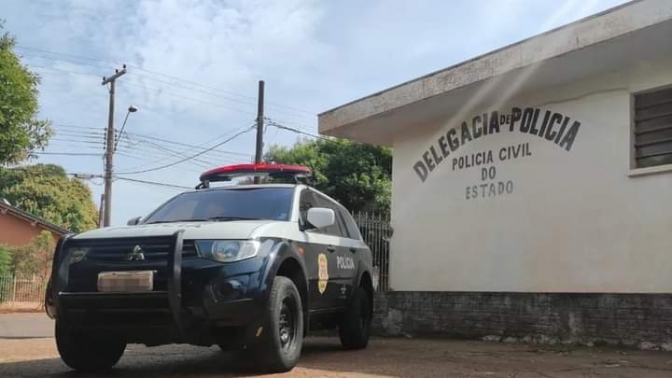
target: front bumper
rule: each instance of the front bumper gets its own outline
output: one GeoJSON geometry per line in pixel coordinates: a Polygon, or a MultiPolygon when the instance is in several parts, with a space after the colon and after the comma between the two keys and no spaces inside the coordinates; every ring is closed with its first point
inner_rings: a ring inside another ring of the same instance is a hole
{"type": "Polygon", "coordinates": [[[88,264],[87,270],[73,271],[67,263],[58,263],[55,259],[55,269],[47,299],[47,312],[69,325],[89,332],[112,333],[122,336],[129,342],[156,344],[183,342],[201,345],[209,345],[221,342],[218,331],[229,329],[254,329],[260,326],[263,317],[264,301],[262,278],[266,262],[256,259],[225,265],[197,258],[182,261],[183,231],[178,231],[170,237],[170,252],[165,261],[144,262],[132,265],[88,264]],[[155,291],[143,293],[101,293],[91,288],[90,280],[102,269],[111,270],[134,270],[157,269],[159,284],[155,284],[155,291]]]}

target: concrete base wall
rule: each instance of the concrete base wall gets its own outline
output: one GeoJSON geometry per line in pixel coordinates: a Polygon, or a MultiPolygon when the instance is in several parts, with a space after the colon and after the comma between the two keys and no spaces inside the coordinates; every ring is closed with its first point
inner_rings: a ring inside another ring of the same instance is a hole
{"type": "Polygon", "coordinates": [[[590,344],[601,343],[651,349],[672,350],[672,294],[610,294],[469,292],[376,292],[374,304],[373,334],[383,336],[437,336],[511,342],[564,343],[590,344]]]}

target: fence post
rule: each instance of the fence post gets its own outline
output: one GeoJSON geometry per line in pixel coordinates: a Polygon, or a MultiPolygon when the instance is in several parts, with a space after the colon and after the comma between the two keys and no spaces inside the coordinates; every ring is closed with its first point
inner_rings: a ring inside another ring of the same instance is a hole
{"type": "Polygon", "coordinates": [[[16,303],[16,295],[17,279],[16,275],[14,275],[13,284],[13,289],[12,302],[12,306],[10,307],[14,308],[16,303]]]}

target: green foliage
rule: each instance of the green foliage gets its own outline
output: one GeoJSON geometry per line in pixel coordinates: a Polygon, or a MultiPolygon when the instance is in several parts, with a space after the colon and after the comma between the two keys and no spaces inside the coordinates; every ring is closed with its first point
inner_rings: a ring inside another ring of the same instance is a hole
{"type": "Polygon", "coordinates": [[[265,156],[265,161],[289,164],[300,164],[310,167],[313,171],[312,185],[319,190],[337,200],[351,211],[389,211],[391,190],[392,154],[390,148],[354,143],[347,140],[329,139],[297,142],[293,147],[272,146],[265,156]]]}
{"type": "Polygon", "coordinates": [[[31,277],[34,275],[45,283],[49,276],[55,245],[55,241],[53,235],[48,231],[43,231],[29,244],[21,247],[15,248],[12,254],[12,265],[16,276],[21,277],[31,277]]]}
{"type": "Polygon", "coordinates": [[[0,245],[0,277],[6,277],[11,275],[12,271],[11,266],[12,268],[12,255],[10,249],[5,246],[0,245]]]}
{"type": "MultiPolygon", "coordinates": [[[[46,120],[39,120],[35,118],[38,111],[38,96],[37,87],[39,83],[39,77],[31,72],[22,64],[14,51],[15,39],[5,32],[0,38],[0,164],[15,164],[29,158],[32,151],[36,149],[40,149],[45,147],[52,132],[49,126],[50,122],[46,120]]],[[[0,31],[4,28],[0,19],[0,31]]]]}
{"type": "Polygon", "coordinates": [[[80,232],[97,227],[97,211],[88,187],[78,179],[69,179],[62,167],[54,165],[39,164],[11,169],[0,168],[0,198],[4,198],[21,209],[74,232],[80,232]]]}

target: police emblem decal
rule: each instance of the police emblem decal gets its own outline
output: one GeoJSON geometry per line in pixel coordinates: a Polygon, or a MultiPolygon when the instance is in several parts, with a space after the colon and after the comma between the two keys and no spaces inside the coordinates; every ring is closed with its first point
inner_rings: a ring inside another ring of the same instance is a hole
{"type": "Polygon", "coordinates": [[[318,290],[321,295],[325,292],[328,282],[329,277],[328,272],[328,263],[327,258],[325,254],[318,254],[318,290]]]}

